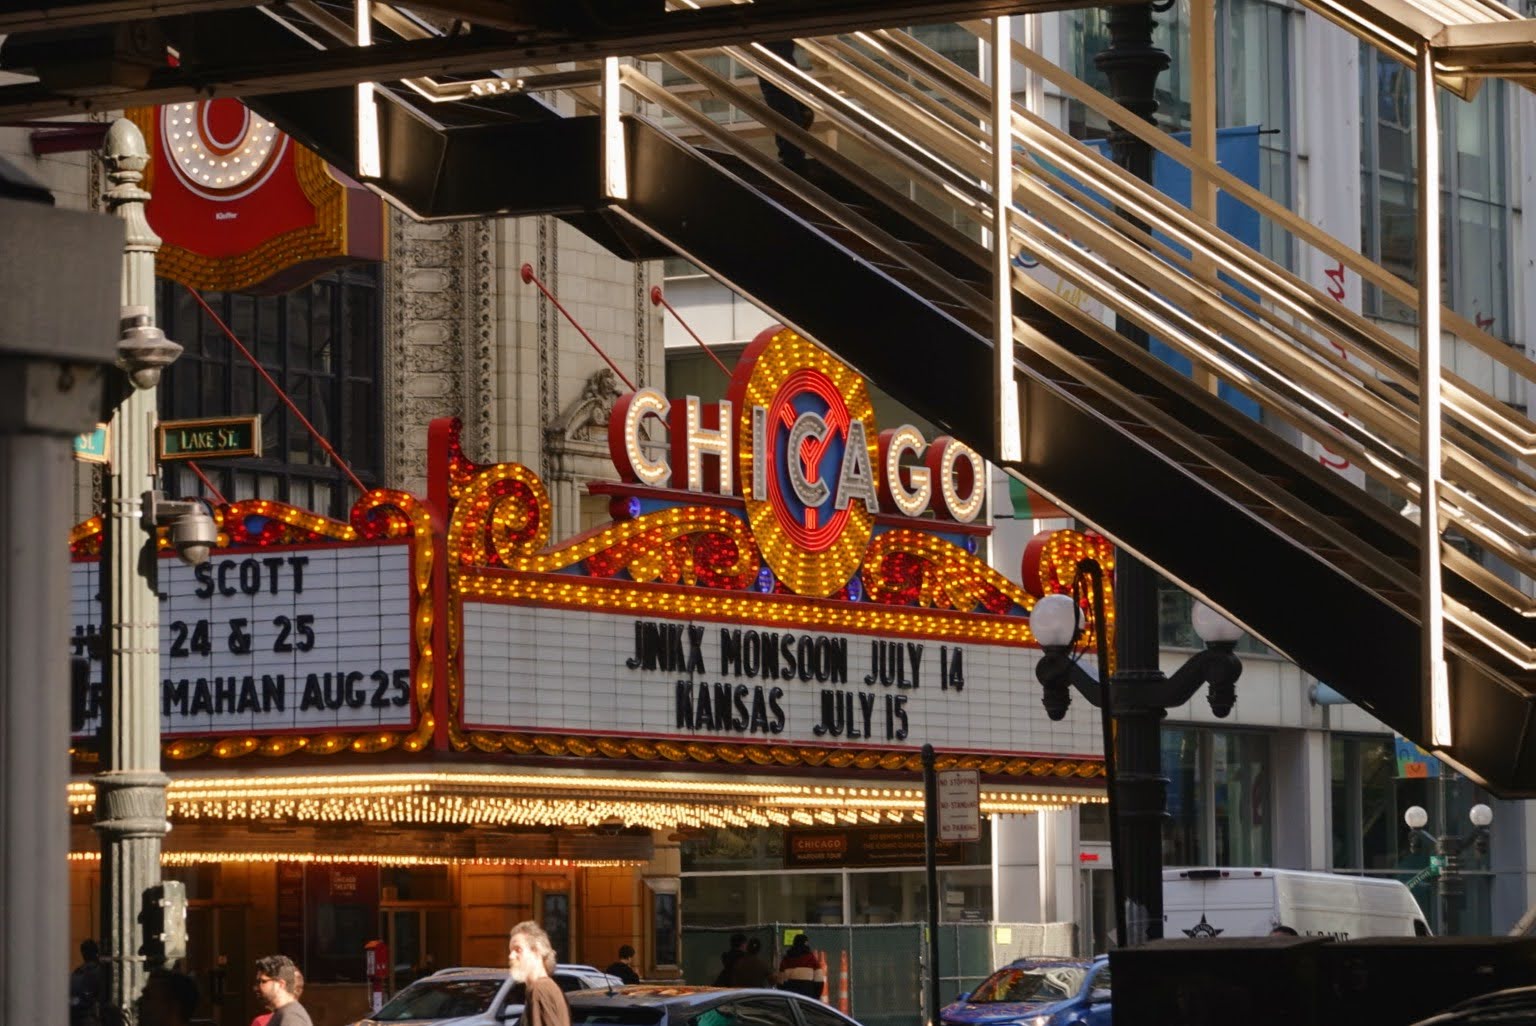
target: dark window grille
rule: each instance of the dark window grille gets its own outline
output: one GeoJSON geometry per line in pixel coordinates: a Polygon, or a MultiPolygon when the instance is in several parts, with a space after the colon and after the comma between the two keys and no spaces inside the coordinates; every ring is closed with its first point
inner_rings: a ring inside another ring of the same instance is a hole
{"type": "MultiPolygon", "coordinates": [[[[382,420],[379,401],[382,336],[382,302],[379,265],[364,265],[328,274],[281,296],[255,296],[237,293],[205,293],[204,298],[367,486],[375,486],[382,477],[382,420]]],[[[198,466],[227,499],[269,498],[344,520],[358,495],[345,474],[180,284],[161,280],[158,298],[159,321],[169,337],[186,347],[180,359],[166,371],[160,390],[161,419],[190,419],[259,413],[262,417],[263,455],[259,458],[204,460],[198,466]]],[[[168,463],[162,468],[167,492],[183,496],[204,494],[206,490],[187,466],[168,463]]]]}

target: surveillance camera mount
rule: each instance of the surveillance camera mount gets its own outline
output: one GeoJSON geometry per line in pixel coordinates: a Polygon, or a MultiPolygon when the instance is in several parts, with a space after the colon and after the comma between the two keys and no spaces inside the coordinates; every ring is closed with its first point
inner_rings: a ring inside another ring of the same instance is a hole
{"type": "Polygon", "coordinates": [[[169,500],[160,491],[150,491],[143,494],[143,513],[147,530],[153,531],[160,527],[169,528],[171,541],[182,561],[194,566],[205,562],[218,537],[218,529],[206,502],[200,499],[182,500],[169,500]]]}

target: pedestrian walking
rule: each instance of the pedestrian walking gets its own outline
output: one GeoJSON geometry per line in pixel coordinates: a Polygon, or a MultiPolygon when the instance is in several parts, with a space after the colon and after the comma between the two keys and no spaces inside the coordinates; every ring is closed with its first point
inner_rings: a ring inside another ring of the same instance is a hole
{"type": "MultiPolygon", "coordinates": [[[[295,967],[295,984],[292,995],[296,998],[301,998],[304,988],[305,981],[302,971],[295,967]]],[[[273,1014],[270,1010],[253,1018],[250,1026],[268,1026],[273,1014]]]]}
{"type": "Polygon", "coordinates": [[[298,971],[294,963],[286,956],[279,954],[258,959],[255,964],[256,973],[255,988],[261,1001],[272,1013],[266,1026],[313,1026],[312,1019],[298,999],[298,971]]]}
{"type": "Polygon", "coordinates": [[[508,963],[512,981],[524,985],[526,994],[521,1026],[570,1026],[570,1016],[564,993],[550,975],[555,965],[555,956],[549,937],[539,925],[531,921],[524,921],[513,927],[509,938],[508,963]]]}
{"type": "Polygon", "coordinates": [[[728,949],[721,956],[722,969],[713,982],[715,986],[729,986],[735,962],[744,954],[747,943],[747,937],[741,933],[734,933],[730,938],[728,949]]]}
{"type": "Polygon", "coordinates": [[[103,1006],[106,991],[105,968],[101,963],[99,947],[93,939],[86,939],[79,945],[83,963],[72,970],[69,983],[69,1026],[101,1026],[103,1019],[103,1006]]]}
{"type": "Polygon", "coordinates": [[[810,947],[808,936],[802,933],[796,936],[779,965],[779,987],[818,1000],[822,997],[825,985],[825,972],[818,957],[810,947]]]}
{"type": "MultiPolygon", "coordinates": [[[[800,128],[809,129],[814,119],[813,111],[789,92],[765,78],[760,78],[759,85],[764,101],[769,108],[800,128]]],[[[801,147],[781,134],[775,133],[775,142],[780,162],[797,173],[803,173],[807,165],[807,156],[801,147]]],[[[798,66],[795,55],[795,41],[791,39],[763,41],[760,45],[792,67],[798,66]]]]}
{"type": "Polygon", "coordinates": [[[639,976],[631,964],[636,952],[632,945],[624,944],[618,949],[618,959],[605,970],[607,974],[617,977],[625,984],[638,984],[640,980],[639,976]]]}
{"type": "Polygon", "coordinates": [[[745,951],[735,962],[732,971],[730,985],[741,987],[770,987],[772,982],[773,969],[769,962],[761,956],[761,941],[754,937],[748,941],[745,951]]]}

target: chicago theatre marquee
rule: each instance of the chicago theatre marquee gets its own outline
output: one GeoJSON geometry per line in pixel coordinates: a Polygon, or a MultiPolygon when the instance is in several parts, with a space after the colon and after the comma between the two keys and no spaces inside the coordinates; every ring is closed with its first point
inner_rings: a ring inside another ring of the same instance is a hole
{"type": "MultiPolygon", "coordinates": [[[[807,340],[777,328],[748,346],[719,404],[644,389],[618,398],[607,425],[619,482],[589,486],[609,499],[612,520],[573,538],[553,539],[546,485],[520,464],[475,465],[461,453],[455,422],[432,425],[426,497],[376,489],[360,499],[346,523],[259,499],[221,506],[219,550],[195,570],[168,556],[162,564],[160,720],[173,826],[164,846],[168,871],[190,880],[196,957],[238,959],[265,948],[293,953],[316,982],[359,980],[363,942],[387,939],[397,974],[432,964],[499,964],[508,923],[529,916],[546,922],[566,958],[606,964],[620,943],[635,943],[649,975],[679,964],[679,930],[690,923],[686,852],[730,837],[789,871],[811,865],[921,864],[921,746],[934,745],[940,766],[978,769],[982,815],[1015,815],[1103,800],[1099,726],[1083,702],[1058,724],[1041,712],[1028,614],[1037,593],[1067,590],[1078,557],[1112,558],[1099,539],[1063,530],[1036,540],[1022,589],[982,559],[985,466],[971,449],[905,425],[879,430],[861,377],[807,340]]],[[[99,664],[75,690],[74,842],[77,906],[94,888],[91,786],[101,715],[99,664]]],[[[99,520],[73,532],[76,652],[97,632],[99,520]]]]}

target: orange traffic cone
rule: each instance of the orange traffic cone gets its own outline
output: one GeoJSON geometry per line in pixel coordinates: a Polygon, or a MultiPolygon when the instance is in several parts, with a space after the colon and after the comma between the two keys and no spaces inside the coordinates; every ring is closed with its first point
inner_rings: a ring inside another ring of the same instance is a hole
{"type": "Polygon", "coordinates": [[[849,990],[849,952],[845,949],[840,954],[837,1006],[838,1010],[845,1015],[851,1016],[849,990]]]}

